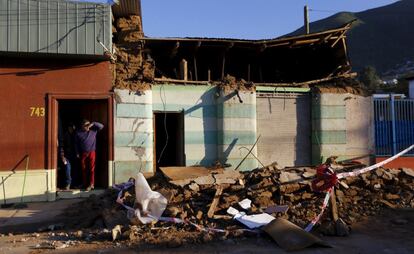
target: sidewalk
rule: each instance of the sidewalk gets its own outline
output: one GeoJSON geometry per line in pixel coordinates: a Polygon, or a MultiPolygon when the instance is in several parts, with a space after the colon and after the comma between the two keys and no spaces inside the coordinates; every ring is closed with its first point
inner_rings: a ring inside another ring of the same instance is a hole
{"type": "Polygon", "coordinates": [[[53,202],[49,202],[27,203],[28,207],[23,209],[7,208],[0,208],[0,233],[6,234],[9,233],[28,232],[32,232],[36,231],[40,227],[59,222],[56,216],[60,215],[61,213],[71,205],[78,202],[84,200],[79,198],[75,199],[60,200],[53,202]]]}

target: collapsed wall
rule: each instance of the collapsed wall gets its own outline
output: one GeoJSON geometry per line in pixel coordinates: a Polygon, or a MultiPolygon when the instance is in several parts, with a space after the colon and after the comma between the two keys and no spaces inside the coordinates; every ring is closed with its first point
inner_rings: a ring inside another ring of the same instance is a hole
{"type": "Polygon", "coordinates": [[[121,89],[127,89],[131,91],[140,91],[149,89],[154,78],[154,72],[155,68],[154,63],[149,57],[144,54],[143,49],[143,43],[142,39],[144,36],[141,23],[141,17],[136,15],[130,15],[132,16],[119,18],[114,23],[113,30],[115,43],[114,47],[116,60],[113,64],[114,88],[121,89]]]}

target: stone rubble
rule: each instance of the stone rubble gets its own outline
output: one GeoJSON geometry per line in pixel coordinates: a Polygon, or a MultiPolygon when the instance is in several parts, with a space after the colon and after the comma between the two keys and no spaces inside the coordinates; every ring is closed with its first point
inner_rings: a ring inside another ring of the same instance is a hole
{"type": "MultiPolygon", "coordinates": [[[[148,179],[151,189],[159,192],[168,199],[168,205],[163,215],[165,217],[172,217],[189,220],[203,227],[221,228],[230,230],[228,234],[217,236],[223,238],[245,236],[250,233],[236,231],[245,228],[226,213],[231,206],[249,215],[265,212],[267,208],[280,205],[289,207],[283,212],[275,212],[270,215],[279,218],[284,218],[303,228],[314,218],[319,214],[325,193],[316,193],[311,190],[311,176],[316,170],[308,167],[278,169],[272,166],[240,174],[241,179],[231,184],[222,184],[223,191],[218,202],[213,218],[208,218],[207,213],[216,191],[216,185],[210,184],[198,184],[190,183],[182,187],[171,184],[163,175],[157,175],[148,179]],[[251,208],[244,210],[237,204],[245,198],[252,200],[251,208]]],[[[340,220],[334,223],[331,217],[331,212],[328,207],[315,229],[324,234],[348,235],[350,225],[367,216],[375,215],[385,208],[397,208],[414,207],[414,177],[402,169],[392,169],[380,168],[359,176],[346,178],[341,180],[348,188],[338,184],[335,189],[338,211],[340,220]]],[[[127,220],[127,213],[123,207],[115,203],[117,192],[109,190],[103,196],[92,196],[81,204],[81,209],[69,209],[66,215],[73,223],[67,226],[82,228],[89,227],[96,228],[105,227],[109,229],[116,229],[116,235],[113,239],[128,239],[132,241],[143,241],[157,244],[172,237],[161,239],[166,233],[183,236],[179,243],[187,241],[197,242],[207,237],[204,232],[199,231],[191,225],[182,225],[163,222],[158,222],[155,229],[154,225],[142,225],[137,219],[127,220]]],[[[134,187],[124,193],[128,205],[136,208],[134,187]]]]}

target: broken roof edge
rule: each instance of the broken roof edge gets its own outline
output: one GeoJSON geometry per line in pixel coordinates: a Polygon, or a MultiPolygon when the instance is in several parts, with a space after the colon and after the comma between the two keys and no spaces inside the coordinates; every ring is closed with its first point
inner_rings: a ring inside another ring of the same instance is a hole
{"type": "MultiPolygon", "coordinates": [[[[147,41],[173,41],[204,42],[213,42],[232,43],[249,44],[260,45],[273,44],[277,44],[276,46],[281,43],[286,42],[299,40],[310,39],[315,39],[315,37],[321,37],[331,35],[328,39],[339,39],[336,37],[332,38],[335,33],[338,33],[339,35],[343,35],[350,29],[352,24],[355,21],[352,21],[338,28],[322,31],[320,32],[301,35],[289,37],[280,37],[272,39],[266,39],[252,40],[244,39],[222,38],[201,38],[193,37],[195,38],[189,37],[143,37],[142,40],[147,41]]],[[[309,43],[314,43],[314,41],[309,41],[309,43]]]]}

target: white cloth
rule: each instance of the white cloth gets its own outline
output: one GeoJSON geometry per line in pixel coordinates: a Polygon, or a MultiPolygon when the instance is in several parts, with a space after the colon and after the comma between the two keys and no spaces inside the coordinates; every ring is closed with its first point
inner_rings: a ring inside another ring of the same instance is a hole
{"type": "Polygon", "coordinates": [[[146,224],[157,221],[161,216],[166,208],[168,202],[167,199],[158,192],[152,191],[145,178],[142,173],[138,173],[135,183],[136,201],[142,206],[142,212],[138,209],[135,210],[135,214],[142,223],[146,224]]]}

